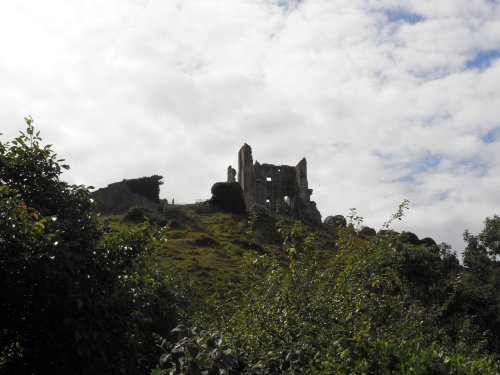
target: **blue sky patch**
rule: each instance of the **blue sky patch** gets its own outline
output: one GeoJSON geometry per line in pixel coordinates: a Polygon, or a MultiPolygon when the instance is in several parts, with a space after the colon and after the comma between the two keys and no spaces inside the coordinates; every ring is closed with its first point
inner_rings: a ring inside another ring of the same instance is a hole
{"type": "Polygon", "coordinates": [[[412,184],[415,183],[416,180],[414,176],[410,175],[406,175],[404,176],[403,176],[397,180],[399,182],[412,184]]]}
{"type": "Polygon", "coordinates": [[[298,5],[303,1],[301,0],[278,0],[277,3],[277,5],[285,9],[286,10],[292,10],[298,7],[298,5]]]}
{"type": "Polygon", "coordinates": [[[486,133],[482,138],[483,142],[487,144],[493,143],[493,142],[497,141],[500,137],[500,126],[499,126],[486,133]]]}
{"type": "Polygon", "coordinates": [[[401,21],[406,22],[411,24],[415,24],[424,20],[424,17],[416,13],[410,12],[400,8],[396,8],[398,9],[394,9],[388,10],[385,13],[385,14],[387,18],[390,22],[399,22],[401,21]]]}
{"type": "Polygon", "coordinates": [[[487,173],[488,169],[487,163],[477,157],[474,158],[464,159],[458,161],[453,164],[453,169],[460,172],[467,171],[471,171],[475,172],[479,176],[483,176],[487,173]]]}
{"type": "Polygon", "coordinates": [[[482,70],[488,68],[494,60],[500,57],[500,49],[494,49],[490,50],[482,50],[478,51],[472,59],[468,60],[466,64],[467,68],[472,69],[478,69],[482,70]]]}
{"type": "Polygon", "coordinates": [[[417,173],[426,172],[435,168],[440,164],[441,158],[439,155],[435,154],[428,154],[415,163],[411,165],[412,169],[417,173]]]}
{"type": "Polygon", "coordinates": [[[433,196],[432,197],[433,200],[443,201],[448,199],[450,191],[446,191],[437,194],[433,196]]]}

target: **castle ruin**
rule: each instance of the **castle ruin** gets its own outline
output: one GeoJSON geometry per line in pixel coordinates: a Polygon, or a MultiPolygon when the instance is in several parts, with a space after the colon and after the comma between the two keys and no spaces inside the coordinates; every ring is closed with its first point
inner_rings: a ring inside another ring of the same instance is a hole
{"type": "Polygon", "coordinates": [[[307,171],[307,162],[304,157],[296,166],[280,165],[253,163],[252,150],[250,146],[245,143],[238,152],[238,172],[229,165],[227,182],[238,182],[242,187],[246,206],[248,211],[255,206],[263,206],[278,213],[290,213],[306,221],[313,223],[321,222],[321,216],[314,201],[309,200],[313,190],[308,188],[307,171]]]}

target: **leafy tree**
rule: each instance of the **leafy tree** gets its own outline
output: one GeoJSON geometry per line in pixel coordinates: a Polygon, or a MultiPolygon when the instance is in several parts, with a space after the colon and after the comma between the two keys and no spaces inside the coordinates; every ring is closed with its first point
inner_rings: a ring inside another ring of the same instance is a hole
{"type": "Polygon", "coordinates": [[[59,374],[134,373],[143,372],[151,366],[154,344],[152,333],[157,332],[166,335],[176,323],[175,300],[162,272],[147,266],[146,259],[151,250],[152,229],[146,225],[120,233],[104,233],[90,208],[92,203],[88,189],[84,186],[70,185],[60,180],[61,171],[67,168],[52,150],[50,145],[42,146],[39,133],[35,131],[32,118],[26,118],[27,130],[11,142],[0,143],[0,291],[0,373],[33,374],[59,374]]]}
{"type": "Polygon", "coordinates": [[[463,255],[465,268],[459,281],[460,288],[455,293],[450,309],[455,314],[455,319],[465,321],[470,328],[469,336],[478,337],[490,352],[500,355],[500,261],[500,217],[495,215],[491,218],[485,218],[484,227],[478,235],[474,235],[467,231],[463,232],[466,245],[463,255]]]}

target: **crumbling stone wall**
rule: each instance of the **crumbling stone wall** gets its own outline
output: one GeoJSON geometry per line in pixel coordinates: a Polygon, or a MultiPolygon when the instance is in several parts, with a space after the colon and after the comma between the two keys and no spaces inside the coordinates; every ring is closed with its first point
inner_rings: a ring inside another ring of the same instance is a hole
{"type": "Polygon", "coordinates": [[[92,193],[95,204],[93,210],[100,213],[109,215],[114,214],[120,214],[127,213],[130,208],[134,206],[139,206],[154,207],[158,206],[160,186],[163,183],[160,176],[155,175],[150,177],[145,177],[137,179],[124,180],[120,182],[113,183],[104,188],[99,189],[92,193]]]}
{"type": "MultiPolygon", "coordinates": [[[[242,187],[247,211],[255,205],[263,206],[277,213],[288,213],[293,214],[302,219],[311,223],[321,223],[321,216],[314,201],[309,200],[313,190],[308,188],[307,171],[307,162],[304,157],[296,166],[278,165],[269,164],[265,163],[253,162],[252,149],[248,144],[244,144],[239,151],[238,156],[238,164],[237,181],[242,187]]],[[[228,182],[234,181],[234,174],[235,170],[230,165],[228,168],[228,182]]]]}

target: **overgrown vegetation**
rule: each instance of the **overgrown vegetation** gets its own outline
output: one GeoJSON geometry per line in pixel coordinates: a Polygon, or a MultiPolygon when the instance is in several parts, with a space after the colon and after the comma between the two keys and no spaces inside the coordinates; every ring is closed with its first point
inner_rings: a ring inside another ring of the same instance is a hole
{"type": "MultiPolygon", "coordinates": [[[[49,146],[44,146],[29,117],[27,131],[11,142],[0,144],[0,373],[31,374],[337,374],[351,373],[368,374],[497,374],[500,370],[500,217],[487,218],[480,234],[463,233],[466,244],[462,266],[447,244],[438,245],[430,238],[419,239],[411,232],[398,233],[389,229],[392,221],[401,219],[409,203],[405,200],[379,232],[364,226],[362,218],[352,209],[347,223],[340,217],[332,218],[332,225],[313,229],[301,223],[254,212],[248,215],[209,211],[206,204],[181,207],[133,208],[126,217],[99,218],[90,213],[91,201],[87,187],[70,185],[58,180],[64,167],[49,146]]],[[[222,191],[235,197],[228,212],[241,205],[242,194],[222,191]]]]}
{"type": "MultiPolygon", "coordinates": [[[[253,285],[253,293],[246,294],[234,314],[221,321],[204,322],[207,330],[179,328],[180,340],[169,346],[163,343],[165,354],[160,360],[160,368],[175,373],[217,373],[221,372],[259,374],[298,373],[331,373],[476,374],[494,374],[498,372],[498,318],[492,315],[493,309],[498,315],[498,286],[488,276],[480,291],[473,291],[475,281],[463,279],[472,277],[473,272],[460,266],[456,257],[446,245],[417,245],[409,243],[404,236],[391,231],[367,241],[360,239],[355,229],[362,221],[355,213],[346,229],[338,228],[337,250],[326,262],[320,261],[320,250],[310,246],[314,238],[305,234],[298,223],[290,227],[281,222],[279,228],[288,262],[283,264],[267,257],[258,257],[245,269],[246,274],[265,273],[253,285]],[[482,301],[470,315],[470,293],[482,301]]],[[[498,226],[500,218],[487,219],[485,233],[491,233],[492,221],[498,226]]],[[[490,269],[498,277],[498,263],[489,263],[490,269]]],[[[487,238],[483,231],[478,238],[487,238]]],[[[489,262],[497,262],[490,255],[489,262]]],[[[466,234],[470,246],[471,236],[466,234]]]]}

